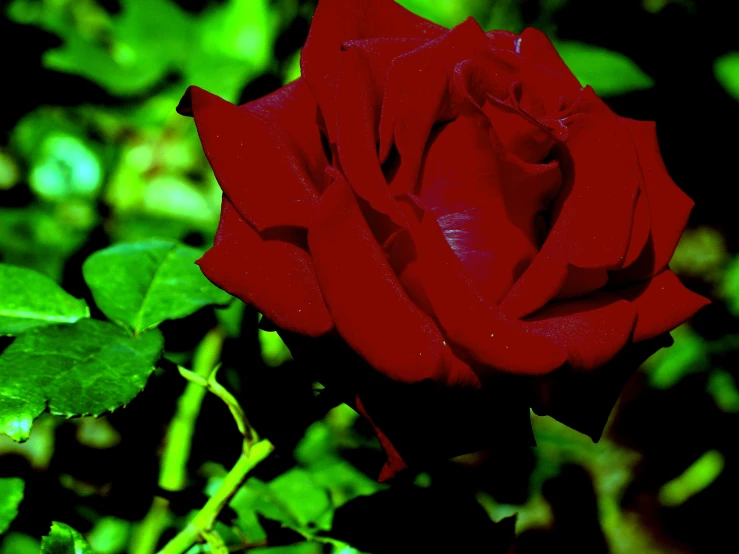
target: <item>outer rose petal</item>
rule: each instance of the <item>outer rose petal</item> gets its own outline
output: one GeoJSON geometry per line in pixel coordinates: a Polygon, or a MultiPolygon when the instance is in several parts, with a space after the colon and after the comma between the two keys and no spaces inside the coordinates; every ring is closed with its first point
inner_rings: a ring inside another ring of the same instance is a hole
{"type": "Polygon", "coordinates": [[[229,200],[224,196],[221,213],[221,218],[213,247],[198,262],[202,271],[213,283],[246,302],[252,304],[262,313],[282,328],[312,336],[322,335],[334,326],[320,292],[310,256],[305,250],[293,244],[279,240],[263,240],[249,224],[243,220],[229,200]]]}
{"type": "Polygon", "coordinates": [[[549,39],[544,33],[534,28],[529,27],[523,30],[516,42],[515,49],[523,57],[546,69],[559,75],[573,87],[579,87],[580,83],[562,59],[549,39]]]}
{"type": "Polygon", "coordinates": [[[500,375],[490,381],[490,386],[476,387],[443,387],[431,382],[425,382],[409,385],[369,379],[360,388],[357,399],[357,410],[371,421],[388,459],[380,475],[380,481],[388,480],[407,467],[421,467],[459,455],[496,446],[534,445],[529,410],[522,381],[506,375],[500,375]]]}
{"type": "Polygon", "coordinates": [[[645,283],[641,283],[615,292],[620,296],[630,301],[636,309],[638,316],[632,342],[641,342],[671,330],[683,323],[701,308],[709,304],[709,300],[685,288],[671,270],[665,270],[645,283]]]}
{"type": "Polygon", "coordinates": [[[526,321],[525,326],[529,331],[546,336],[565,347],[568,353],[568,362],[570,367],[576,370],[591,370],[601,366],[613,358],[630,339],[637,312],[631,304],[615,295],[601,293],[582,299],[553,303],[539,311],[526,321]]]}
{"type": "Polygon", "coordinates": [[[335,142],[335,99],[337,92],[341,46],[348,41],[378,38],[408,38],[432,40],[447,30],[412,13],[391,0],[320,0],[313,18],[309,34],[301,55],[301,73],[309,83],[323,115],[330,139],[335,142]]]}
{"type": "Polygon", "coordinates": [[[428,379],[451,384],[468,380],[470,376],[447,366],[447,349],[442,336],[434,321],[414,304],[403,290],[362,215],[351,189],[343,178],[339,177],[322,196],[318,214],[309,231],[308,240],[320,286],[340,334],[372,366],[392,379],[404,382],[415,382],[428,379]]]}
{"type": "Polygon", "coordinates": [[[629,266],[612,274],[614,283],[626,283],[641,280],[656,274],[666,267],[682,234],[694,203],[674,182],[670,177],[660,154],[654,122],[639,121],[621,118],[627,129],[635,145],[644,179],[644,190],[649,206],[651,231],[649,241],[639,257],[629,266]]]}
{"type": "Polygon", "coordinates": [[[598,441],[615,403],[629,378],[647,358],[661,348],[673,344],[670,335],[661,335],[650,340],[635,344],[629,344],[614,358],[608,363],[592,372],[575,371],[566,368],[532,381],[532,408],[536,414],[542,416],[547,415],[572,428],[591,437],[593,441],[598,441]]]}
{"type": "Polygon", "coordinates": [[[292,226],[307,227],[317,207],[319,187],[327,161],[321,143],[319,130],[315,123],[316,105],[304,81],[299,79],[268,96],[240,107],[234,105],[197,87],[190,87],[178,107],[180,113],[193,114],[204,150],[222,189],[242,216],[259,230],[275,226],[292,226]]]}
{"type": "Polygon", "coordinates": [[[584,269],[608,269],[620,266],[625,258],[631,237],[635,207],[641,177],[633,145],[628,134],[615,115],[589,90],[584,101],[586,113],[579,113],[568,120],[569,136],[566,145],[571,161],[563,169],[563,175],[571,177],[559,197],[559,211],[551,230],[539,254],[502,302],[501,306],[510,317],[523,317],[544,306],[559,290],[567,278],[568,264],[584,269]]]}

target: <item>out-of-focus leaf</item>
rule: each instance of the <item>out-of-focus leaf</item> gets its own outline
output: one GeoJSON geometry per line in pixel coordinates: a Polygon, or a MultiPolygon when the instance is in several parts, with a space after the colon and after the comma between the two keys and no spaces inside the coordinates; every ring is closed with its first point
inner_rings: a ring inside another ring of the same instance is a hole
{"type": "Polygon", "coordinates": [[[24,482],[21,478],[0,478],[0,534],[4,533],[17,515],[18,511],[18,506],[23,498],[24,488],[24,482]]]}
{"type": "Polygon", "coordinates": [[[433,2],[429,2],[425,0],[398,0],[398,3],[413,12],[440,25],[451,27],[455,26],[471,16],[480,21],[484,20],[490,9],[490,3],[483,0],[437,0],[433,2]]]}
{"type": "Polygon", "coordinates": [[[739,256],[735,256],[728,264],[725,268],[721,277],[721,281],[719,282],[718,293],[725,301],[730,312],[739,318],[739,256]]]}
{"type": "Polygon", "coordinates": [[[227,304],[232,297],[211,284],[194,263],[203,253],[199,250],[170,240],[152,239],[139,242],[118,244],[95,253],[88,258],[83,265],[83,275],[99,308],[112,320],[125,326],[138,333],[151,328],[166,320],[182,318],[209,304],[227,304]]]}
{"type": "Polygon", "coordinates": [[[671,347],[661,349],[646,361],[643,365],[647,372],[650,384],[654,387],[660,389],[665,389],[672,386],[688,373],[703,371],[708,368],[708,355],[705,341],[691,329],[689,325],[685,324],[675,329],[671,334],[675,342],[671,347]]]}
{"type": "Polygon", "coordinates": [[[51,205],[34,205],[24,208],[0,208],[0,257],[4,263],[32,268],[50,277],[56,281],[60,280],[64,264],[68,256],[81,246],[98,217],[92,206],[85,202],[70,201],[51,205]]]}
{"type": "Polygon", "coordinates": [[[23,118],[14,129],[11,138],[11,144],[14,150],[27,160],[29,167],[28,181],[32,190],[42,199],[52,201],[65,201],[71,198],[94,198],[99,193],[103,178],[103,165],[101,157],[101,147],[87,137],[83,128],[58,108],[41,107],[23,118]]]}
{"type": "Polygon", "coordinates": [[[163,338],[158,329],[133,337],[115,325],[95,320],[83,319],[74,324],[44,327],[32,330],[18,337],[0,356],[0,432],[19,442],[28,439],[34,419],[47,409],[53,414],[68,417],[86,415],[96,416],[129,403],[143,389],[163,346],[163,338]]]}
{"type": "Polygon", "coordinates": [[[41,545],[41,554],[94,554],[93,550],[83,536],[77,531],[68,525],[58,522],[53,522],[51,528],[49,535],[43,537],[41,545]]]}
{"type": "Polygon", "coordinates": [[[13,533],[8,534],[4,537],[0,546],[0,554],[38,554],[40,550],[40,542],[33,537],[20,533],[13,533]]]}
{"type": "Polygon", "coordinates": [[[689,498],[708,487],[722,473],[724,466],[724,457],[718,450],[711,450],[706,452],[679,476],[662,486],[658,494],[659,501],[666,506],[677,506],[683,503],[689,498]]]}
{"type": "Polygon", "coordinates": [[[704,226],[694,229],[687,229],[682,236],[670,261],[670,268],[675,272],[682,275],[698,276],[709,282],[713,282],[719,280],[728,256],[724,238],[718,230],[704,226]]]}
{"type": "Polygon", "coordinates": [[[707,390],[712,396],[717,405],[722,411],[730,413],[739,413],[739,391],[733,378],[729,372],[719,370],[712,371],[707,384],[707,390]]]}
{"type": "MultiPolygon", "coordinates": [[[[249,550],[254,554],[321,554],[324,552],[323,547],[320,543],[306,541],[292,545],[258,548],[249,550]]],[[[341,554],[349,554],[347,551],[341,554]]]]}
{"type": "Polygon", "coordinates": [[[0,331],[0,335],[15,335],[36,327],[62,323],[73,323],[82,318],[89,317],[90,312],[84,300],[77,299],[68,294],[48,277],[32,270],[0,263],[0,331]]]}
{"type": "Polygon", "coordinates": [[[714,74],[717,80],[726,91],[735,99],[739,102],[739,51],[734,51],[725,54],[714,61],[714,74]]]}
{"type": "Polygon", "coordinates": [[[220,324],[225,330],[228,335],[232,337],[236,337],[240,334],[242,322],[246,305],[241,301],[235,300],[225,308],[220,308],[215,310],[216,316],[220,324]]]}
{"type": "Polygon", "coordinates": [[[61,47],[45,52],[44,63],[49,68],[83,76],[95,82],[113,94],[124,97],[140,94],[160,82],[169,74],[181,75],[181,84],[197,84],[233,102],[247,80],[265,69],[271,60],[271,47],[277,27],[275,12],[269,9],[269,0],[230,0],[220,5],[212,5],[197,18],[183,10],[173,0],[121,0],[121,12],[111,17],[94,5],[76,11],[69,7],[61,10],[56,6],[36,11],[29,0],[15,0],[9,10],[10,17],[16,21],[41,26],[59,35],[64,41],[61,47]],[[95,15],[94,25],[90,25],[86,12],[95,15]]]}
{"type": "Polygon", "coordinates": [[[258,338],[260,346],[262,358],[265,364],[271,367],[276,367],[281,365],[287,361],[292,360],[292,356],[289,350],[277,332],[273,331],[266,331],[260,328],[258,331],[258,338]]]}
{"type": "Polygon", "coordinates": [[[13,187],[19,181],[19,173],[18,168],[13,158],[6,153],[0,150],[0,190],[7,190],[13,187]]]}
{"type": "Polygon", "coordinates": [[[557,50],[567,65],[579,80],[583,86],[590,84],[598,95],[604,96],[622,94],[633,91],[651,88],[654,84],[653,80],[640,69],[634,62],[624,55],[604,48],[572,41],[561,41],[555,43],[557,50]]]}
{"type": "Polygon", "coordinates": [[[125,553],[131,528],[131,523],[127,521],[114,517],[102,517],[96,521],[95,525],[88,535],[89,542],[95,554],[118,554],[125,553]]]}

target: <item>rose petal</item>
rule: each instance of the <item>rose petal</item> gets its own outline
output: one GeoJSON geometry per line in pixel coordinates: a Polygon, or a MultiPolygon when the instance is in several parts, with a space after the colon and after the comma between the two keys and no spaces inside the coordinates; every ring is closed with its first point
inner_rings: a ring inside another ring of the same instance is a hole
{"type": "Polygon", "coordinates": [[[603,293],[598,293],[583,299],[558,302],[548,305],[526,320],[524,325],[528,331],[545,336],[567,349],[569,366],[577,370],[592,370],[606,363],[616,355],[629,340],[636,318],[636,311],[630,303],[615,295],[603,293]]]}
{"type": "Polygon", "coordinates": [[[534,28],[529,27],[524,29],[517,41],[516,50],[523,57],[531,61],[535,64],[541,66],[558,75],[567,82],[570,87],[580,87],[580,83],[565,63],[547,36],[542,32],[534,28]]]}
{"type": "Polygon", "coordinates": [[[309,231],[308,240],[320,286],[340,334],[372,366],[391,378],[402,382],[413,382],[428,379],[450,383],[468,380],[471,375],[463,375],[446,365],[444,339],[432,319],[418,308],[409,298],[398,281],[362,215],[350,187],[343,178],[338,178],[327,190],[321,199],[318,215],[309,231]]]}
{"type": "Polygon", "coordinates": [[[477,56],[489,49],[489,40],[474,19],[469,18],[449,32],[404,55],[393,60],[387,75],[380,125],[380,160],[385,161],[394,143],[399,153],[401,164],[391,184],[391,194],[414,192],[423,154],[432,126],[439,121],[449,121],[456,115],[455,104],[461,104],[462,97],[454,98],[449,94],[455,90],[449,86],[455,66],[460,59],[477,56]]]}
{"type": "Polygon", "coordinates": [[[380,380],[367,380],[357,395],[357,410],[371,422],[387,456],[379,481],[386,481],[407,467],[423,468],[445,460],[451,457],[492,447],[529,446],[534,444],[528,405],[522,381],[515,381],[510,375],[497,375],[487,387],[444,387],[428,381],[414,384],[391,383],[380,380]]]}
{"type": "Polygon", "coordinates": [[[620,296],[630,301],[636,309],[638,316],[633,338],[634,342],[644,341],[673,329],[684,322],[700,309],[709,304],[709,300],[685,288],[672,271],[666,270],[645,282],[615,292],[620,296]]]}
{"type": "Polygon", "coordinates": [[[279,240],[263,240],[259,235],[239,214],[231,202],[225,196],[222,204],[221,217],[214,245],[198,262],[205,276],[216,285],[247,303],[252,304],[263,314],[282,328],[307,335],[316,336],[326,333],[333,327],[333,322],[325,305],[318,285],[310,255],[302,248],[292,243],[279,240]]]}
{"type": "Polygon", "coordinates": [[[423,279],[424,290],[449,340],[466,351],[481,363],[503,371],[526,374],[537,374],[549,372],[560,366],[567,359],[564,350],[546,337],[527,332],[516,322],[508,320],[497,307],[483,301],[475,289],[459,260],[446,241],[431,212],[427,211],[423,216],[420,224],[412,226],[410,230],[417,252],[418,273],[423,279]]]}
{"type": "Polygon", "coordinates": [[[321,0],[315,11],[307,40],[301,54],[301,73],[308,82],[318,102],[324,117],[330,139],[335,142],[335,99],[337,93],[341,46],[348,41],[378,38],[395,38],[432,40],[447,30],[412,13],[391,0],[321,0]]]}
{"type": "Polygon", "coordinates": [[[561,286],[565,283],[569,264],[584,269],[611,269],[621,265],[626,255],[632,233],[633,220],[641,177],[634,148],[629,136],[616,117],[591,91],[587,91],[578,114],[568,121],[569,137],[566,143],[568,155],[562,171],[567,180],[554,209],[554,221],[551,231],[538,256],[503,300],[501,306],[510,317],[520,318],[545,305],[558,291],[555,281],[561,286]]]}
{"type": "Polygon", "coordinates": [[[666,267],[682,234],[694,203],[670,178],[661,156],[657,140],[656,127],[653,122],[632,120],[621,118],[635,146],[644,180],[643,188],[649,207],[651,232],[648,243],[637,259],[630,264],[625,263],[623,270],[613,272],[613,283],[625,283],[642,280],[656,274],[666,267]]]}
{"type": "Polygon", "coordinates": [[[347,42],[343,47],[338,91],[335,104],[336,118],[335,134],[341,166],[348,180],[357,194],[368,202],[373,209],[390,217],[392,221],[401,226],[405,225],[403,216],[397,209],[387,186],[376,148],[380,118],[383,86],[391,61],[398,55],[407,51],[407,41],[385,39],[347,42]]]}
{"type": "Polygon", "coordinates": [[[316,105],[304,81],[298,80],[255,102],[238,107],[195,86],[189,88],[179,108],[183,113],[193,113],[204,151],[222,189],[242,216],[258,230],[276,226],[292,226],[307,227],[317,207],[319,186],[323,178],[323,169],[328,163],[322,147],[318,128],[315,124],[316,105]]]}
{"type": "Polygon", "coordinates": [[[542,416],[547,415],[572,428],[591,437],[595,443],[599,440],[615,403],[629,378],[647,358],[661,348],[673,343],[669,335],[662,335],[635,345],[630,344],[608,363],[592,372],[574,371],[570,368],[565,368],[532,381],[532,408],[536,414],[542,416]]]}
{"type": "Polygon", "coordinates": [[[525,168],[505,161],[501,152],[495,150],[491,141],[489,122],[480,114],[466,109],[456,120],[448,124],[432,137],[424,159],[421,177],[420,199],[433,213],[447,241],[483,297],[489,302],[497,304],[525,269],[537,253],[540,239],[537,224],[539,213],[558,188],[558,174],[527,173],[525,168]]]}

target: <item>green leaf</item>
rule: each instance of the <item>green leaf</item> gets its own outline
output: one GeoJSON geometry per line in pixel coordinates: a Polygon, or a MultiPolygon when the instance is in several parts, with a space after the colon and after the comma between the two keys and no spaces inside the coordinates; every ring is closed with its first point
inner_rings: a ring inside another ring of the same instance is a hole
{"type": "Polygon", "coordinates": [[[32,270],[5,264],[0,264],[0,331],[0,335],[16,335],[36,327],[62,323],[73,323],[83,318],[89,317],[89,309],[84,301],[75,298],[68,294],[48,277],[32,270]]]}
{"type": "Polygon", "coordinates": [[[74,324],[44,327],[32,330],[18,337],[0,356],[0,432],[19,442],[28,439],[34,419],[46,410],[53,414],[67,417],[88,415],[97,416],[127,404],[142,390],[163,347],[163,337],[158,330],[132,337],[111,323],[88,319],[83,319],[74,324]]]}
{"type": "Polygon", "coordinates": [[[0,547],[0,554],[38,554],[40,550],[40,542],[31,536],[20,533],[12,532],[5,536],[0,547]]]}
{"type": "MultiPolygon", "coordinates": [[[[323,547],[320,543],[307,541],[290,545],[250,549],[250,552],[254,554],[322,554],[324,551],[323,547]]],[[[349,554],[348,552],[342,554],[349,554]]]]}
{"type": "Polygon", "coordinates": [[[208,281],[194,262],[202,255],[202,251],[170,240],[152,239],[139,242],[118,244],[95,253],[83,263],[83,274],[98,307],[112,320],[125,326],[138,333],[156,326],[165,320],[182,318],[209,304],[225,304],[232,298],[208,281]]]}
{"type": "Polygon", "coordinates": [[[41,554],[94,554],[90,546],[82,535],[77,531],[71,527],[63,523],[53,521],[49,535],[43,537],[41,545],[41,554]]]}
{"type": "Polygon", "coordinates": [[[718,58],[714,62],[714,74],[717,80],[726,91],[735,99],[739,102],[739,52],[735,51],[726,54],[718,58]]]}
{"type": "Polygon", "coordinates": [[[562,41],[555,44],[558,52],[568,66],[583,85],[591,85],[597,94],[602,96],[622,94],[633,91],[651,88],[654,84],[653,80],[640,69],[634,62],[624,55],[596,46],[570,41],[562,41]]]}
{"type": "Polygon", "coordinates": [[[724,456],[718,450],[711,450],[706,452],[679,476],[665,484],[659,489],[658,498],[660,503],[666,506],[678,506],[713,483],[722,472],[725,464],[724,456]]]}
{"type": "Polygon", "coordinates": [[[0,478],[0,534],[4,533],[17,515],[18,511],[18,507],[23,498],[24,488],[24,481],[19,478],[0,478]]]}
{"type": "Polygon", "coordinates": [[[686,375],[690,373],[703,371],[708,368],[709,362],[706,342],[689,327],[686,323],[670,332],[675,342],[671,347],[662,349],[649,358],[643,365],[648,374],[650,385],[659,389],[666,389],[674,385],[686,375]]]}

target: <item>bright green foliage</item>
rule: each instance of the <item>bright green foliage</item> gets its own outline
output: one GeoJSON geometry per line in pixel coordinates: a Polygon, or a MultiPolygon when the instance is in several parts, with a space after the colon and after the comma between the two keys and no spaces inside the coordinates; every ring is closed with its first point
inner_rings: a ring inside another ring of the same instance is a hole
{"type": "Polygon", "coordinates": [[[29,0],[15,0],[8,9],[9,17],[18,22],[38,25],[60,36],[65,43],[60,47],[49,51],[44,56],[44,64],[51,69],[84,76],[117,96],[130,96],[143,93],[159,82],[170,72],[181,73],[182,83],[198,85],[233,101],[239,89],[247,80],[265,69],[271,60],[270,48],[276,29],[275,14],[268,9],[268,0],[231,0],[221,5],[212,6],[200,17],[194,17],[169,0],[121,0],[121,13],[112,17],[91,0],[43,1],[44,9],[37,9],[37,3],[29,0]]]}
{"type": "Polygon", "coordinates": [[[739,316],[739,256],[736,256],[729,262],[722,275],[720,280],[718,293],[725,301],[729,310],[736,316],[739,316]]]}
{"type": "Polygon", "coordinates": [[[0,335],[15,335],[36,327],[62,323],[73,323],[82,318],[89,317],[89,309],[84,300],[79,300],[68,294],[48,277],[32,270],[0,263],[0,331],[0,335]]]}
{"type": "Polygon", "coordinates": [[[274,367],[281,365],[287,361],[292,360],[292,355],[282,339],[277,332],[258,329],[258,337],[262,359],[267,366],[274,367]]]}
{"type": "Polygon", "coordinates": [[[425,0],[400,0],[397,2],[411,11],[442,26],[451,27],[455,26],[463,21],[468,17],[474,17],[479,21],[483,21],[490,10],[490,3],[484,0],[437,0],[433,2],[429,2],[425,0]]]}
{"type": "Polygon", "coordinates": [[[708,357],[707,346],[704,340],[691,329],[688,325],[684,324],[671,332],[675,342],[671,347],[662,349],[657,352],[644,363],[644,367],[647,371],[650,383],[654,388],[663,389],[671,387],[683,377],[689,373],[706,370],[708,366],[708,357]]]}
{"type": "MultiPolygon", "coordinates": [[[[320,543],[306,541],[292,545],[261,548],[250,550],[253,554],[323,554],[324,550],[320,543]]],[[[334,553],[342,552],[340,554],[352,554],[352,551],[342,551],[334,549],[334,553]]],[[[355,549],[353,552],[357,552],[355,549]]]]}
{"type": "Polygon", "coordinates": [[[714,61],[714,73],[717,80],[732,97],[739,101],[739,52],[735,51],[724,54],[714,61]]]}
{"type": "Polygon", "coordinates": [[[89,542],[95,554],[121,554],[125,552],[127,546],[132,525],[127,521],[114,517],[101,517],[95,524],[95,525],[88,535],[89,542]]]}
{"type": "Polygon", "coordinates": [[[77,531],[71,527],[63,523],[53,521],[49,535],[43,537],[41,545],[41,554],[94,554],[92,549],[83,536],[77,531]]]}
{"type": "Polygon", "coordinates": [[[17,515],[18,511],[18,507],[23,497],[25,483],[21,478],[0,478],[0,534],[4,533],[8,528],[10,524],[17,515]]]}
{"type": "Polygon", "coordinates": [[[71,200],[67,202],[51,204],[37,204],[22,208],[0,208],[0,249],[5,263],[36,269],[57,281],[61,280],[62,271],[66,259],[84,243],[88,232],[98,218],[93,206],[86,202],[71,200]]]}
{"type": "Polygon", "coordinates": [[[170,240],[152,239],[138,242],[118,244],[95,253],[83,263],[83,274],[98,307],[112,320],[129,328],[137,334],[156,326],[164,320],[182,318],[209,304],[227,304],[232,297],[208,282],[194,262],[202,255],[202,251],[170,240]]]}
{"type": "Polygon", "coordinates": [[[728,257],[725,240],[719,231],[710,227],[703,226],[695,229],[687,229],[681,237],[670,263],[670,269],[681,275],[700,277],[710,282],[720,281],[728,257]]]}
{"type": "Polygon", "coordinates": [[[739,413],[739,391],[733,378],[729,372],[719,370],[712,371],[707,384],[707,390],[713,397],[717,405],[722,411],[730,413],[739,413]]]}
{"type": "Polygon", "coordinates": [[[599,47],[571,41],[563,41],[555,43],[558,52],[567,65],[579,80],[583,86],[590,84],[598,95],[603,96],[622,94],[633,91],[651,88],[654,84],[653,80],[647,75],[632,61],[622,54],[599,47]]]}
{"type": "Polygon", "coordinates": [[[677,506],[683,503],[689,498],[703,490],[713,483],[723,470],[724,466],[724,457],[718,450],[711,450],[706,452],[678,477],[663,485],[658,494],[659,501],[665,506],[677,506]]]}
{"type": "Polygon", "coordinates": [[[134,337],[112,324],[95,320],[83,319],[74,324],[44,327],[27,332],[16,339],[0,356],[0,432],[19,442],[28,439],[34,419],[47,409],[53,414],[67,417],[87,415],[97,416],[129,403],[143,388],[163,347],[163,337],[157,329],[134,337]]]}
{"type": "Polygon", "coordinates": [[[34,538],[24,534],[12,532],[4,536],[0,548],[0,554],[38,554],[40,551],[40,542],[34,538]]]}

